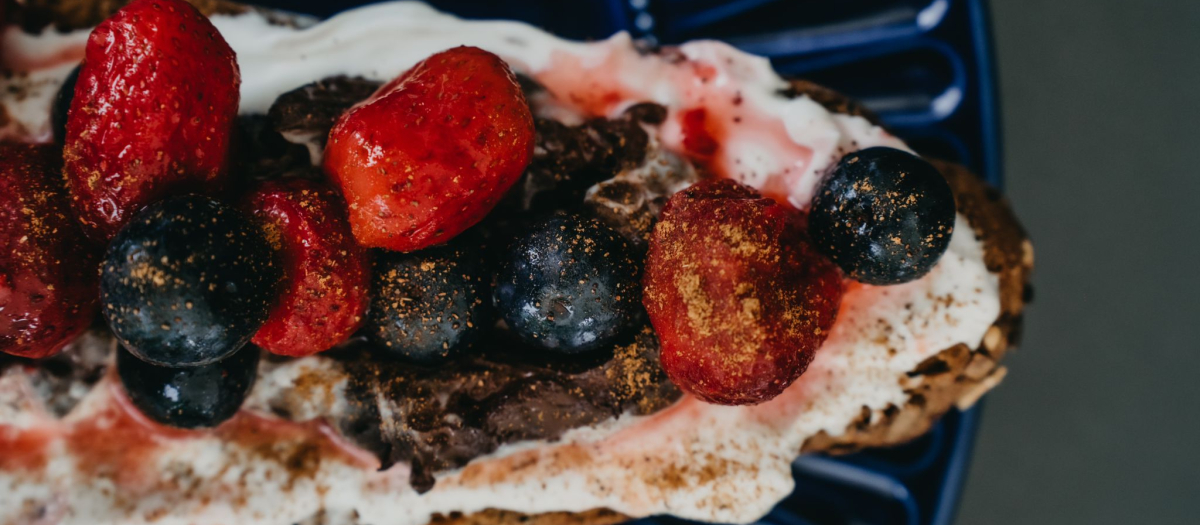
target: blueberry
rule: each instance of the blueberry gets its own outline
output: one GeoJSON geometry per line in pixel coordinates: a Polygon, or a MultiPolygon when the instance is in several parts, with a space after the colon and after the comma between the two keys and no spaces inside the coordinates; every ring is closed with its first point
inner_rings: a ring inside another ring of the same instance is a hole
{"type": "Polygon", "coordinates": [[[281,273],[263,233],[238,212],[203,196],[185,196],[166,200],[146,208],[119,232],[108,247],[101,277],[102,311],[113,333],[130,352],[146,361],[163,366],[183,367],[204,365],[222,359],[245,345],[267,318],[281,273]]]}
{"type": "Polygon", "coordinates": [[[61,142],[65,141],[68,114],[73,98],[76,85],[80,71],[82,65],[77,65],[69,74],[64,81],[54,100],[51,110],[51,122],[55,139],[61,142]]]}
{"type": "Polygon", "coordinates": [[[117,372],[130,400],[145,415],[156,422],[178,428],[193,428],[212,427],[232,417],[239,409],[255,382],[261,350],[251,345],[222,360],[201,366],[185,368],[164,367],[145,362],[124,349],[118,349],[117,372]]]}
{"type": "Polygon", "coordinates": [[[492,322],[488,278],[478,255],[453,244],[405,254],[390,253],[376,257],[372,281],[372,300],[366,328],[367,336],[387,353],[418,363],[433,364],[458,354],[475,342],[492,322]]]}
{"type": "Polygon", "coordinates": [[[931,164],[912,154],[894,148],[872,147],[846,155],[820,184],[814,197],[809,220],[809,231],[816,247],[825,253],[853,279],[873,285],[897,284],[914,280],[928,273],[947,249],[955,221],[956,210],[953,193],[945,179],[931,164]]]}
{"type": "Polygon", "coordinates": [[[582,353],[608,345],[637,323],[641,313],[638,263],[634,260],[632,247],[620,234],[595,220],[577,215],[556,214],[535,224],[510,247],[499,271],[494,297],[498,311],[511,330],[531,345],[568,354],[582,353]]]}

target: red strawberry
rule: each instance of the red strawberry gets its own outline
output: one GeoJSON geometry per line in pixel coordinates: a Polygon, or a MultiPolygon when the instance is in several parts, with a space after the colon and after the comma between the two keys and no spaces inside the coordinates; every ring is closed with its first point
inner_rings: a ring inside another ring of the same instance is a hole
{"type": "Polygon", "coordinates": [[[842,294],[840,275],[835,266],[810,247],[799,213],[731,180],[706,180],[673,196],[665,206],[652,235],[644,273],[644,303],[661,342],[661,362],[670,379],[680,388],[708,402],[732,405],[758,404],[778,395],[804,372],[834,322],[842,294]]]}
{"type": "Polygon", "coordinates": [[[264,183],[246,197],[243,210],[261,221],[269,239],[276,246],[284,271],[279,297],[266,322],[252,339],[253,343],[275,354],[300,357],[323,351],[345,340],[361,325],[368,302],[370,264],[366,250],[355,242],[350,230],[343,201],[333,190],[313,181],[295,178],[264,183]]]}
{"type": "Polygon", "coordinates": [[[228,169],[230,138],[238,108],[240,76],[233,52],[208,19],[184,0],[135,0],[99,25],[91,33],[69,113],[64,153],[64,170],[73,196],[75,208],[90,237],[106,240],[143,207],[171,194],[184,192],[213,193],[222,189],[228,169]]]}
{"type": "Polygon", "coordinates": [[[341,189],[348,202],[354,235],[362,245],[407,252],[448,241],[485,217],[520,176],[532,157],[534,130],[531,112],[511,69],[495,54],[473,47],[459,47],[433,55],[388,84],[363,103],[344,114],[332,130],[325,154],[325,170],[341,189]]]}
{"type": "Polygon", "coordinates": [[[59,151],[52,146],[0,143],[0,351],[23,357],[40,358],[55,354],[68,342],[90,325],[97,308],[97,259],[89,248],[75,219],[71,214],[67,194],[60,175],[59,151]]]}

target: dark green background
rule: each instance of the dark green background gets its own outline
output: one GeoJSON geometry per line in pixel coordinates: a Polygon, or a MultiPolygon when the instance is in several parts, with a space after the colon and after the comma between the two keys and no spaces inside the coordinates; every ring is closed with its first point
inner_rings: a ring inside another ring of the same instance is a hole
{"type": "Polygon", "coordinates": [[[1028,312],[1024,344],[1009,362],[1010,376],[988,399],[958,522],[965,524],[1015,524],[1200,523],[1200,201],[1200,13],[1200,1],[1188,0],[991,0],[1003,108],[1007,191],[1037,245],[1036,302],[1028,312]]]}

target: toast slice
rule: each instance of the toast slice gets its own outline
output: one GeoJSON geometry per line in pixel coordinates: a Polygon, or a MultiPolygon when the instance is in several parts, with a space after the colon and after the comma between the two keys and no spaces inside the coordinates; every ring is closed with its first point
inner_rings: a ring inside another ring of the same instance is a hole
{"type": "MultiPolygon", "coordinates": [[[[338,357],[267,363],[259,379],[261,385],[244,416],[210,436],[184,439],[145,430],[147,423],[126,412],[110,372],[103,371],[111,357],[111,340],[100,330],[49,363],[10,362],[0,380],[0,506],[0,519],[17,523],[98,521],[187,523],[199,520],[324,523],[468,523],[486,525],[514,523],[606,525],[649,514],[672,513],[688,518],[749,522],[791,491],[788,463],[799,453],[841,453],[902,443],[923,434],[950,408],[968,408],[1004,378],[1003,356],[1017,344],[1034,259],[1031,243],[1002,197],[962,166],[932,160],[953,188],[959,213],[964,259],[978,258],[999,304],[979,328],[975,345],[962,342],[925,350],[922,358],[880,380],[900,385],[902,395],[881,403],[837,406],[840,425],[778,426],[762,422],[773,417],[788,419],[803,413],[802,397],[754,408],[712,408],[668,392],[615,405],[616,416],[594,418],[582,426],[495,444],[483,453],[430,470],[438,479],[430,492],[413,491],[414,454],[380,453],[379,446],[397,449],[386,437],[355,435],[354,397],[347,394],[356,371],[338,357]],[[162,475],[125,486],[113,466],[153,461],[162,475]],[[381,500],[394,493],[397,504],[338,505],[335,501],[359,489],[381,500]],[[715,422],[748,425],[711,435],[689,429],[715,422]],[[102,467],[80,468],[80,449],[107,457],[87,459],[102,467]],[[84,430],[116,444],[106,447],[87,442],[84,430]],[[52,473],[64,463],[77,465],[67,476],[52,473]],[[158,454],[136,454],[147,443],[154,443],[158,454]],[[71,373],[51,378],[64,361],[71,373]],[[29,446],[39,435],[52,446],[29,446]],[[657,400],[639,412],[636,406],[645,399],[657,400]],[[297,425],[274,427],[276,418],[297,425]],[[568,492],[555,492],[560,484],[570,484],[568,492]],[[50,428],[64,436],[36,433],[50,428]],[[22,464],[31,457],[38,469],[22,464]]],[[[62,29],[87,29],[121,6],[121,1],[86,0],[71,2],[30,1],[7,18],[31,31],[51,24],[62,29]]],[[[830,113],[879,132],[878,120],[854,101],[810,82],[792,81],[786,97],[813,101],[830,113]]],[[[196,2],[207,15],[258,16],[270,24],[290,24],[287,15],[269,14],[220,0],[196,2]]],[[[391,421],[376,409],[366,434],[379,434],[391,421]]],[[[662,50],[664,64],[678,61],[675,50],[662,50]]],[[[820,382],[802,378],[798,391],[820,382]]],[[[0,97],[9,111],[18,100],[0,97]]],[[[502,362],[482,365],[504,371],[502,362]]]]}

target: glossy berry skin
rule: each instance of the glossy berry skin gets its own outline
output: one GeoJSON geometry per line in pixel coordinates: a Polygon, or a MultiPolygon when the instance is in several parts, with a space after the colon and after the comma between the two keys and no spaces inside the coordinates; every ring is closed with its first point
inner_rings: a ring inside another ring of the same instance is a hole
{"type": "Polygon", "coordinates": [[[731,180],[705,180],[671,197],[665,206],[651,238],[643,282],[644,303],[661,345],[661,363],[668,376],[681,389],[705,401],[725,405],[753,405],[777,397],[805,371],[833,325],[843,292],[838,269],[809,245],[799,213],[731,180]]]}
{"type": "Polygon", "coordinates": [[[393,253],[379,255],[376,261],[372,286],[372,299],[366,335],[387,353],[418,363],[429,364],[440,362],[460,353],[474,343],[493,321],[490,305],[489,276],[480,262],[480,255],[451,244],[406,254],[393,253]]]}
{"type": "Polygon", "coordinates": [[[484,218],[522,174],[532,157],[534,133],[532,115],[514,75],[500,57],[475,47],[458,47],[433,55],[383,87],[368,100],[342,115],[332,130],[325,151],[324,169],[348,201],[353,234],[362,245],[406,252],[446,242],[484,218]]]}
{"type": "Polygon", "coordinates": [[[636,325],[641,312],[638,281],[639,271],[632,247],[620,234],[595,220],[577,215],[556,214],[534,225],[510,247],[497,276],[494,296],[497,309],[511,330],[530,345],[567,354],[586,352],[611,344],[618,337],[636,325]]]}
{"type": "Polygon", "coordinates": [[[275,354],[298,357],[324,351],[345,340],[361,326],[368,303],[370,263],[367,251],[353,240],[342,198],[322,183],[306,179],[292,178],[261,183],[243,200],[242,211],[257,220],[277,254],[283,277],[275,304],[266,321],[251,340],[254,344],[275,354]]]}
{"type": "Polygon", "coordinates": [[[97,310],[96,277],[98,257],[86,240],[72,214],[61,176],[58,148],[48,145],[0,143],[0,352],[30,358],[40,358],[52,355],[89,326],[97,310]]]}
{"type": "Polygon", "coordinates": [[[69,183],[76,212],[88,235],[97,240],[108,240],[143,207],[168,196],[189,193],[211,194],[221,191],[227,177],[231,137],[238,108],[240,76],[233,52],[209,20],[184,0],[135,0],[98,25],[90,35],[69,113],[64,144],[64,172],[69,183]]]}
{"type": "Polygon", "coordinates": [[[62,85],[56,95],[51,108],[51,123],[53,135],[55,140],[60,143],[65,140],[68,114],[73,98],[79,75],[81,66],[75,66],[64,80],[62,85]]]}
{"type": "Polygon", "coordinates": [[[163,366],[183,367],[204,365],[225,358],[246,344],[267,319],[281,275],[272,251],[261,230],[240,213],[206,197],[192,195],[173,198],[148,207],[131,221],[110,243],[103,265],[100,285],[102,312],[116,337],[131,352],[143,360],[163,366]]]}
{"type": "Polygon", "coordinates": [[[809,219],[809,231],[815,245],[843,269],[851,278],[867,284],[886,285],[912,281],[928,273],[948,248],[955,221],[956,210],[953,193],[945,179],[931,164],[905,151],[883,147],[873,147],[848,154],[841,159],[834,169],[820,184],[814,197],[809,219]]]}
{"type": "Polygon", "coordinates": [[[159,366],[145,362],[124,349],[118,349],[117,362],[117,373],[132,404],[151,420],[172,427],[190,429],[214,427],[234,416],[240,408],[255,383],[261,351],[251,344],[220,361],[196,367],[178,368],[159,366]]]}

